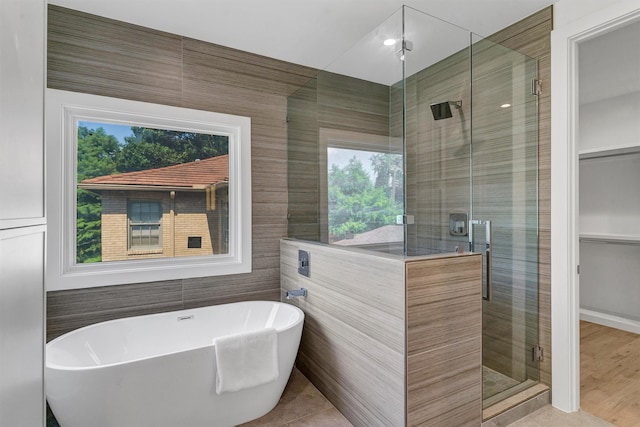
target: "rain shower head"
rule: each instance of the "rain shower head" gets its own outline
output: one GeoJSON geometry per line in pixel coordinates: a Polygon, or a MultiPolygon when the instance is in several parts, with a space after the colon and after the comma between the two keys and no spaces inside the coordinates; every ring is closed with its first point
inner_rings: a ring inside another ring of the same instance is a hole
{"type": "Polygon", "coordinates": [[[462,106],[462,100],[456,101],[447,101],[438,103],[430,104],[434,120],[439,120],[453,117],[452,112],[450,105],[453,105],[456,109],[460,109],[462,106]]]}

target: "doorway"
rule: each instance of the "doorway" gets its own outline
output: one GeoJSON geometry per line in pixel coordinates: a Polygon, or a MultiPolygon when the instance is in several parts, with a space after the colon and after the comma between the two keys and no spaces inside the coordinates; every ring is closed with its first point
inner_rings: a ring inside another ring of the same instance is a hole
{"type": "MultiPolygon", "coordinates": [[[[586,51],[590,43],[601,43],[610,35],[640,22],[640,2],[621,1],[584,18],[574,21],[552,35],[552,60],[556,65],[552,74],[552,187],[552,302],[553,332],[553,405],[570,413],[580,408],[580,343],[580,317],[593,321],[624,329],[638,320],[634,313],[627,311],[625,301],[634,299],[633,295],[622,290],[622,298],[613,298],[616,282],[627,274],[620,266],[635,268],[640,231],[632,228],[617,228],[629,221],[620,217],[628,211],[628,205],[639,198],[637,189],[624,193],[624,185],[615,184],[616,179],[626,183],[639,168],[623,166],[617,162],[634,164],[640,156],[640,129],[628,128],[635,123],[640,112],[640,102],[627,102],[624,97],[640,100],[640,81],[627,81],[623,91],[617,90],[622,78],[614,73],[624,67],[624,62],[607,63],[606,55],[619,53],[626,57],[625,47],[617,43],[597,55],[593,61],[607,68],[605,78],[594,78],[590,84],[581,67],[588,67],[586,51]],[[631,115],[637,118],[624,123],[620,127],[620,120],[631,115]],[[581,292],[593,286],[598,293],[581,292]],[[611,91],[608,95],[598,94],[598,90],[611,91]],[[623,261],[630,254],[635,262],[623,261]],[[608,112],[607,105],[616,105],[608,112]],[[631,139],[622,136],[627,131],[631,139]],[[595,311],[597,319],[590,317],[595,311]]],[[[583,333],[585,343],[597,335],[588,327],[583,333]]],[[[608,356],[594,356],[587,350],[582,358],[595,357],[599,365],[608,356]]],[[[632,67],[633,78],[639,78],[640,61],[632,67]]],[[[615,375],[610,372],[602,378],[609,381],[615,375]]],[[[601,72],[596,68],[590,72],[596,77],[601,72]]],[[[614,346],[600,343],[597,347],[604,348],[614,346]]],[[[627,335],[625,344],[628,351],[630,339],[627,335]]],[[[603,334],[609,338],[614,334],[610,331],[603,334]]],[[[619,353],[610,356],[622,360],[619,353]]],[[[617,364],[628,366],[627,360],[617,364]]],[[[620,383],[613,388],[626,387],[620,383]]]]}

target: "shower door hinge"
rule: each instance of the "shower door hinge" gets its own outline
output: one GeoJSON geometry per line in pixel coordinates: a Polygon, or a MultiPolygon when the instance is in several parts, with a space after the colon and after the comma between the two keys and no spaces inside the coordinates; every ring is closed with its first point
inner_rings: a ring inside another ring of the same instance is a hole
{"type": "Polygon", "coordinates": [[[532,358],[534,362],[539,362],[543,361],[543,348],[539,346],[534,346],[532,349],[532,358]]]}
{"type": "Polygon", "coordinates": [[[538,96],[542,94],[542,81],[537,79],[533,79],[531,82],[531,94],[535,96],[538,96]]]}

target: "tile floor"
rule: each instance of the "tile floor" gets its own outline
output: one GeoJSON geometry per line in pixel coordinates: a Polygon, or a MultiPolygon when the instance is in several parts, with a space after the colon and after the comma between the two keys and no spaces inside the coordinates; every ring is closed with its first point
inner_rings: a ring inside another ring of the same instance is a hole
{"type": "Polygon", "coordinates": [[[483,400],[489,398],[520,384],[520,382],[487,367],[483,365],[483,400]]]}
{"type": "MultiPolygon", "coordinates": [[[[295,368],[278,405],[268,414],[258,419],[237,427],[353,427],[351,423],[295,368]]],[[[581,411],[576,413],[567,414],[550,406],[545,406],[537,411],[511,424],[510,427],[614,427],[613,425],[596,417],[581,411]]],[[[47,427],[59,427],[51,416],[47,421],[47,427]]]]}
{"type": "MultiPolygon", "coordinates": [[[[283,394],[277,406],[270,412],[264,416],[248,423],[242,424],[240,427],[354,427],[295,367],[283,394]]],[[[47,427],[60,427],[49,409],[47,415],[47,427]]]]}
{"type": "Polygon", "coordinates": [[[295,367],[279,403],[271,412],[260,418],[251,422],[243,424],[239,427],[354,427],[295,367]]]}
{"type": "MultiPolygon", "coordinates": [[[[279,403],[273,411],[261,418],[245,424],[239,427],[353,427],[331,404],[295,367],[292,376],[279,403]]],[[[582,411],[570,414],[565,413],[548,405],[522,419],[513,423],[508,427],[615,427],[607,422],[582,411]]]]}
{"type": "Polygon", "coordinates": [[[615,427],[614,425],[594,416],[582,411],[568,414],[563,412],[548,405],[517,421],[509,425],[509,427],[615,427]]]}
{"type": "MultiPolygon", "coordinates": [[[[277,427],[353,427],[301,373],[295,369],[280,402],[273,411],[265,416],[250,423],[244,424],[240,427],[256,427],[260,426],[277,427]]],[[[607,422],[582,411],[570,414],[565,413],[549,405],[513,423],[508,427],[616,427],[607,422]]]]}

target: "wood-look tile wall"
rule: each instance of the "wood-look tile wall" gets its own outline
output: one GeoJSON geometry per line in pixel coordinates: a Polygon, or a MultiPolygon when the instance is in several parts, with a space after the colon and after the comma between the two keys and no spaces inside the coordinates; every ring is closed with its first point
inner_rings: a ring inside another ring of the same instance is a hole
{"type": "Polygon", "coordinates": [[[280,300],[279,239],[287,236],[287,97],[315,76],[316,70],[216,45],[55,6],[48,5],[48,87],[58,89],[247,116],[252,119],[252,172],[253,272],[249,274],[189,279],[184,280],[65,291],[49,292],[47,322],[49,339],[75,328],[103,320],[148,313],[252,299],[280,300]]]}
{"type": "Polygon", "coordinates": [[[296,240],[281,240],[281,279],[283,301],[287,290],[307,288],[308,297],[287,300],[305,311],[305,325],[296,365],[328,399],[356,426],[402,426],[435,425],[478,426],[482,421],[482,351],[481,300],[482,258],[480,254],[450,255],[421,258],[403,258],[296,240]],[[297,273],[298,249],[310,252],[310,278],[297,273]]]}
{"type": "MultiPolygon", "coordinates": [[[[407,212],[415,215],[416,223],[407,230],[407,246],[410,254],[423,254],[453,251],[455,245],[467,246],[467,237],[449,236],[448,212],[470,212],[469,194],[470,78],[474,85],[474,167],[475,217],[494,220],[493,284],[492,301],[484,303],[484,365],[519,380],[536,379],[550,385],[550,256],[549,252],[550,196],[550,157],[549,39],[552,26],[552,8],[547,8],[474,45],[473,74],[469,73],[469,51],[462,51],[410,77],[406,83],[406,132],[407,166],[406,175],[407,212]],[[525,54],[537,60],[537,73],[543,84],[543,93],[537,98],[538,122],[523,119],[536,108],[531,96],[526,100],[532,74],[529,65],[518,54],[525,54]],[[462,99],[462,109],[454,110],[452,119],[437,121],[432,120],[429,104],[433,102],[462,99]],[[502,95],[516,100],[507,117],[498,109],[492,109],[502,95]],[[538,344],[544,348],[546,356],[542,363],[534,363],[530,356],[531,348],[538,344]],[[529,138],[537,131],[538,140],[537,154],[529,138]],[[519,52],[513,55],[493,41],[519,52]],[[514,116],[517,124],[520,128],[512,129],[514,116]],[[489,203],[478,203],[484,198],[489,203]]],[[[402,94],[389,87],[389,119],[389,135],[400,135],[402,131],[402,94]]],[[[318,192],[322,183],[310,176],[319,170],[302,167],[299,171],[311,184],[304,192],[305,201],[318,192]]],[[[347,91],[330,91],[330,85],[322,87],[333,95],[323,94],[319,84],[316,88],[326,101],[340,93],[340,102],[348,101],[347,91]]],[[[317,233],[321,233],[320,219],[315,219],[314,234],[300,234],[296,237],[318,240],[317,233]]],[[[306,163],[318,147],[309,139],[306,163]]],[[[308,219],[323,210],[315,205],[316,198],[309,213],[308,219]]],[[[317,128],[319,102],[316,98],[314,124],[317,128]]],[[[364,105],[377,102],[369,97],[364,105]]],[[[337,86],[347,81],[334,79],[337,86]]]]}
{"type": "Polygon", "coordinates": [[[492,243],[492,272],[491,299],[483,303],[483,358],[485,366],[519,381],[539,378],[530,351],[537,343],[537,199],[537,97],[531,94],[531,81],[536,78],[537,63],[519,53],[487,40],[481,40],[473,45],[473,84],[474,119],[473,126],[474,218],[493,221],[492,243]],[[510,102],[511,108],[501,108],[500,104],[510,102]]]}
{"type": "Polygon", "coordinates": [[[479,426],[482,422],[482,307],[481,303],[482,275],[482,257],[479,253],[460,256],[447,256],[406,262],[407,358],[407,426],[479,426]]]}
{"type": "Polygon", "coordinates": [[[403,259],[375,255],[337,247],[294,240],[282,240],[281,245],[281,277],[283,300],[300,307],[306,314],[302,340],[297,360],[297,367],[355,426],[382,427],[405,425],[405,295],[404,280],[405,268],[403,259]],[[310,278],[297,274],[298,249],[309,251],[310,257],[310,278]],[[308,297],[284,300],[286,290],[308,288],[308,297]]]}
{"type": "Polygon", "coordinates": [[[289,195],[289,237],[313,241],[328,242],[328,233],[326,221],[326,207],[321,198],[322,186],[326,187],[326,147],[320,140],[320,129],[346,131],[353,134],[389,136],[389,98],[390,88],[387,86],[325,71],[320,71],[315,79],[293,94],[288,99],[288,116],[289,160],[288,165],[289,195]]]}
{"type": "MultiPolygon", "coordinates": [[[[406,84],[406,116],[407,168],[406,172],[407,212],[415,215],[415,224],[407,227],[407,246],[410,254],[425,254],[452,251],[455,245],[467,246],[467,236],[450,236],[448,214],[452,212],[470,212],[469,143],[471,129],[470,86],[473,86],[473,124],[474,218],[493,220],[493,284],[492,301],[484,303],[484,365],[521,381],[531,378],[550,384],[550,333],[549,232],[549,111],[549,38],[551,27],[551,8],[547,8],[483,41],[474,41],[471,66],[468,50],[464,50],[408,78],[406,84]],[[538,59],[538,76],[547,90],[537,99],[538,121],[530,121],[525,116],[535,117],[536,99],[530,95],[531,62],[526,63],[520,53],[538,59]],[[428,104],[447,100],[462,100],[462,109],[453,109],[453,118],[434,121],[428,104]],[[541,364],[533,363],[530,355],[532,347],[539,344],[546,349],[547,358],[541,364]],[[500,108],[501,98],[512,100],[513,105],[506,115],[500,108]],[[538,153],[531,138],[538,134],[538,153]],[[519,52],[515,55],[494,41],[519,52]],[[538,213],[540,221],[531,221],[538,213]]],[[[392,98],[391,114],[399,117],[402,104],[392,98]]]]}
{"type": "Polygon", "coordinates": [[[449,212],[470,212],[470,174],[469,149],[471,123],[470,68],[469,51],[465,49],[423,70],[407,79],[406,89],[407,157],[406,161],[407,213],[415,215],[415,224],[408,226],[410,255],[422,255],[455,251],[455,245],[466,247],[468,238],[464,236],[450,236],[449,231],[449,212]],[[433,119],[430,103],[462,100],[462,109],[452,108],[453,117],[437,121],[433,119]]]}
{"type": "Polygon", "coordinates": [[[539,376],[542,383],[551,385],[551,289],[550,266],[551,262],[550,251],[550,205],[551,189],[550,170],[551,112],[550,89],[551,85],[550,50],[550,34],[553,27],[553,10],[550,6],[489,37],[490,40],[522,53],[538,61],[538,77],[542,82],[542,93],[538,98],[538,248],[537,265],[538,287],[537,297],[538,313],[538,342],[544,349],[544,359],[539,365],[539,376]]]}
{"type": "Polygon", "coordinates": [[[314,78],[303,87],[288,97],[287,106],[288,138],[288,199],[289,203],[288,216],[288,236],[309,241],[320,241],[321,237],[320,178],[320,166],[318,112],[318,79],[314,78]]]}

